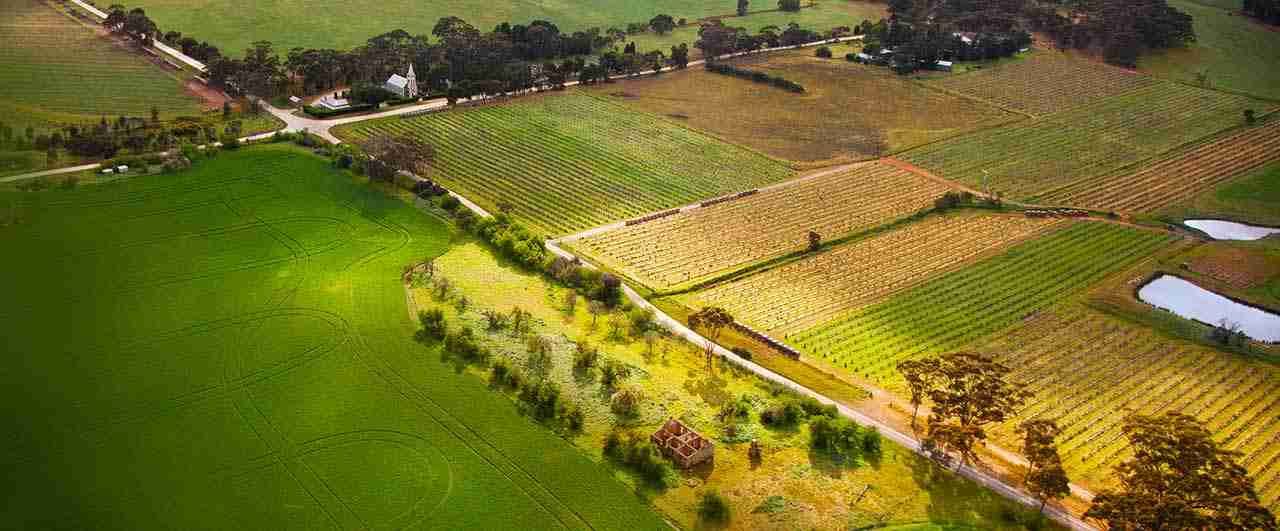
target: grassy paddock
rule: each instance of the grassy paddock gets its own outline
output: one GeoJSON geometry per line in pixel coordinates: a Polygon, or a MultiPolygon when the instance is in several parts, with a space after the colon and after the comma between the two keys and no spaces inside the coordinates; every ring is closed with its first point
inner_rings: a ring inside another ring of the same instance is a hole
{"type": "Polygon", "coordinates": [[[733,192],[746,190],[786,179],[794,173],[785,164],[652,116],[577,92],[533,97],[498,105],[458,110],[409,119],[391,118],[345,126],[338,131],[340,137],[357,142],[376,132],[414,135],[436,146],[438,165],[433,177],[494,212],[499,202],[511,203],[515,217],[549,234],[567,233],[733,192]]]}
{"type": "Polygon", "coordinates": [[[51,124],[95,122],[102,116],[149,116],[153,106],[166,116],[199,114],[202,101],[185,92],[179,78],[131,52],[119,47],[106,38],[37,0],[11,0],[0,6],[0,76],[0,120],[20,130],[29,124],[43,129],[51,124]]]}
{"type": "Polygon", "coordinates": [[[1197,40],[1188,47],[1146,54],[1139,60],[1139,69],[1156,75],[1190,83],[1198,82],[1198,74],[1203,73],[1212,87],[1241,92],[1272,99],[1280,99],[1280,56],[1280,33],[1270,29],[1250,18],[1240,14],[1241,3],[1237,1],[1205,1],[1171,0],[1170,5],[1193,16],[1197,40]]]}
{"type": "Polygon", "coordinates": [[[0,394],[13,413],[5,450],[8,480],[23,485],[6,499],[6,523],[24,528],[320,528],[324,527],[593,528],[665,529],[665,524],[628,489],[548,430],[530,422],[474,378],[456,375],[435,353],[415,342],[400,277],[404,265],[442,254],[452,238],[448,225],[333,170],[325,160],[278,144],[223,153],[183,173],[43,192],[0,192],[0,205],[18,203],[25,209],[21,221],[0,228],[0,246],[24,258],[0,263],[0,275],[12,280],[0,320],[8,351],[0,394]]]}
{"type": "MultiPolygon", "coordinates": [[[[784,400],[753,376],[721,364],[708,372],[701,350],[679,340],[661,339],[650,352],[645,343],[624,332],[611,339],[609,317],[601,317],[595,327],[581,300],[572,313],[563,303],[564,290],[500,260],[479,244],[464,242],[434,261],[436,274],[446,276],[457,290],[449,299],[437,299],[425,285],[412,291],[416,304],[441,308],[453,327],[462,322],[483,331],[486,327],[482,311],[493,310],[508,312],[518,306],[535,316],[533,333],[552,338],[551,362],[545,376],[559,385],[564,395],[584,409],[586,422],[581,433],[566,433],[567,437],[645,495],[682,529],[700,529],[695,507],[699,495],[707,489],[717,488],[731,505],[733,517],[726,529],[757,529],[775,527],[824,529],[931,522],[935,526],[950,524],[986,529],[1015,529],[1034,515],[889,443],[883,458],[841,467],[809,449],[806,425],[774,430],[759,423],[759,412],[784,400]],[[718,444],[714,464],[679,473],[671,487],[659,488],[614,465],[601,455],[601,441],[614,428],[645,436],[670,417],[680,418],[718,444]],[[602,355],[632,368],[623,384],[640,388],[646,398],[637,414],[620,416],[609,409],[610,390],[599,381],[599,371],[574,370],[573,354],[576,341],[587,341],[599,347],[602,355]],[[748,420],[724,422],[715,418],[722,405],[745,397],[752,405],[748,420]],[[753,465],[746,452],[753,437],[764,447],[764,461],[753,465]],[[752,512],[772,495],[787,500],[773,512],[752,512]],[[460,313],[457,302],[463,296],[470,302],[460,313]]],[[[499,356],[529,374],[542,374],[530,361],[524,340],[504,330],[478,333],[499,356]]],[[[852,403],[864,398],[847,388],[834,396],[852,403]]],[[[755,360],[770,360],[775,357],[757,350],[755,360]]],[[[818,373],[805,383],[829,379],[818,373]]],[[[478,369],[465,369],[486,377],[478,369]]]]}
{"type": "Polygon", "coordinates": [[[714,74],[697,69],[656,77],[594,87],[591,91],[637,109],[655,113],[780,158],[814,164],[869,158],[1015,119],[1017,115],[965,98],[934,90],[882,68],[849,63],[842,55],[853,48],[844,46],[833,60],[816,58],[812,49],[781,52],[734,61],[737,65],[790,79],[805,87],[806,93],[798,94],[736,78],[714,74]]]}

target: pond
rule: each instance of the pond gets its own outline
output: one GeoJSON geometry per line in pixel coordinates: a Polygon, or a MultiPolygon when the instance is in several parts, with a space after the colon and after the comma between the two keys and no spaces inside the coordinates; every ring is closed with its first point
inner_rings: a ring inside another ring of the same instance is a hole
{"type": "Polygon", "coordinates": [[[1248,241],[1261,239],[1273,234],[1280,234],[1280,228],[1263,227],[1221,220],[1201,219],[1199,220],[1185,220],[1184,224],[1201,231],[1218,240],[1243,240],[1248,241]]]}
{"type": "Polygon", "coordinates": [[[1171,311],[1179,316],[1215,326],[1225,320],[1239,325],[1240,331],[1254,339],[1271,343],[1280,342],[1280,315],[1275,314],[1237,302],[1216,293],[1204,289],[1179,277],[1168,275],[1161,275],[1138,290],[1139,299],[1156,307],[1171,311]]]}

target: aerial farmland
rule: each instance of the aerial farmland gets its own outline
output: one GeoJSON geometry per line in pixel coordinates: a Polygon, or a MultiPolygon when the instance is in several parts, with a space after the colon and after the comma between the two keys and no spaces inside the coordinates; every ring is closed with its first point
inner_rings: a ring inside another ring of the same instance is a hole
{"type": "Polygon", "coordinates": [[[0,527],[16,529],[506,529],[1277,530],[1280,488],[1280,100],[1273,82],[1280,69],[1280,5],[1274,0],[1018,1],[983,4],[897,0],[514,3],[298,2],[14,0],[0,8],[0,274],[3,280],[1,396],[10,405],[1,464],[9,477],[0,527]]]}

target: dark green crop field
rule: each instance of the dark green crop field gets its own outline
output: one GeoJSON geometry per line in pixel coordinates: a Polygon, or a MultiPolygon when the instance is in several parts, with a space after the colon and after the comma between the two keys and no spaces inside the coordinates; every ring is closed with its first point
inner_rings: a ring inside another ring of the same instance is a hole
{"type": "Polygon", "coordinates": [[[41,192],[0,194],[9,221],[0,230],[5,303],[0,310],[0,334],[5,338],[0,387],[7,414],[0,464],[6,477],[2,510],[6,527],[44,529],[522,528],[655,529],[664,523],[632,492],[552,432],[518,415],[513,405],[472,376],[456,373],[434,352],[415,342],[399,273],[406,264],[444,253],[451,237],[445,223],[359,184],[314,156],[280,145],[225,153],[187,172],[41,192]]]}

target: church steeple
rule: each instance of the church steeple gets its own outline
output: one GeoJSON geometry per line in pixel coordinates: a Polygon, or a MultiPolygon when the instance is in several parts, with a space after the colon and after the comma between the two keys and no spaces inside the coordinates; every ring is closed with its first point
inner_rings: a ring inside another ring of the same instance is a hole
{"type": "Polygon", "coordinates": [[[410,62],[406,78],[407,79],[406,88],[407,96],[415,98],[418,96],[419,92],[418,85],[416,81],[416,76],[412,60],[410,62]]]}

